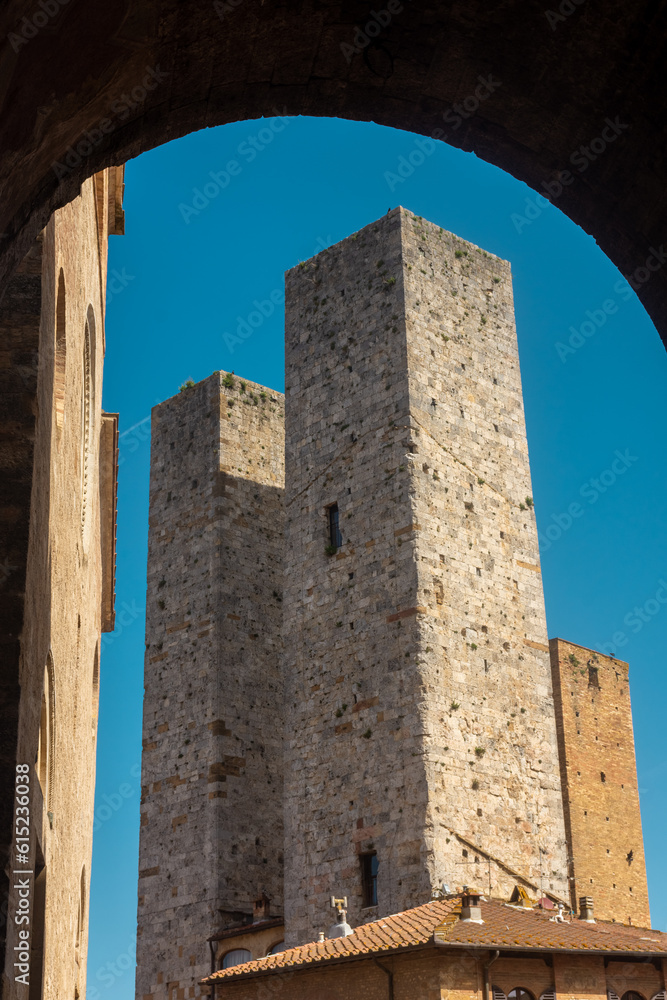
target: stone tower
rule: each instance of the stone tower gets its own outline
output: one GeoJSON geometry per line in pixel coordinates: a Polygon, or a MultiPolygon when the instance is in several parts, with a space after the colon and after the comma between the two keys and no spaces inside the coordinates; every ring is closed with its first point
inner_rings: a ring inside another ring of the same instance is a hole
{"type": "Polygon", "coordinates": [[[575,910],[582,895],[594,898],[596,918],[650,927],[650,917],[635,756],[627,663],[559,639],[552,639],[550,644],[563,790],[565,820],[569,851],[571,899],[575,910]]]}
{"type": "Polygon", "coordinates": [[[283,396],[219,372],[153,409],[152,427],[144,714],[136,993],[138,997],[201,996],[200,979],[212,971],[208,938],[230,925],[252,920],[253,902],[262,891],[271,899],[272,912],[282,914],[281,632],[284,444],[283,396]]]}
{"type": "Polygon", "coordinates": [[[567,859],[549,654],[508,264],[400,208],[286,274],[285,714],[286,921],[288,944],[314,939],[330,922],[329,896],[347,895],[351,926],[425,902],[439,884],[475,884],[498,895],[521,883],[531,893],[567,894],[567,859]]]}

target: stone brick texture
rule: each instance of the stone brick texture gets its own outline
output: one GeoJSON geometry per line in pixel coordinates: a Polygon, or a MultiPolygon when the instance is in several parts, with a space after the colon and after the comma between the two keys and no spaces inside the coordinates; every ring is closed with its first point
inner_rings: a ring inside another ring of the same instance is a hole
{"type": "MultiPolygon", "coordinates": [[[[0,582],[11,594],[13,643],[7,650],[3,716],[11,708],[13,726],[3,730],[5,765],[13,786],[16,763],[39,764],[31,769],[31,859],[41,873],[39,887],[32,886],[31,997],[85,997],[88,909],[92,847],[101,616],[101,562],[99,469],[107,241],[110,228],[107,212],[108,177],[106,170],[85,182],[77,199],[53,215],[0,310],[0,325],[11,332],[16,352],[3,356],[3,373],[14,415],[4,414],[3,455],[6,461],[13,442],[22,441],[15,465],[3,469],[3,516],[15,529],[0,582]],[[43,700],[45,725],[40,733],[43,700]]],[[[29,990],[14,979],[16,895],[9,888],[6,959],[3,963],[2,1000],[23,1000],[29,990]]],[[[7,900],[3,892],[2,931],[7,900]]],[[[6,803],[14,805],[13,790],[6,803]]]]}
{"type": "Polygon", "coordinates": [[[285,605],[286,731],[286,919],[288,944],[311,940],[330,923],[329,895],[347,895],[351,925],[418,905],[439,883],[476,884],[500,896],[520,881],[529,889],[566,894],[566,848],[547,635],[528,462],[509,264],[401,209],[397,210],[286,274],[286,486],[285,605]],[[377,906],[363,908],[360,854],[376,851],[379,861],[377,906]],[[343,544],[335,555],[327,555],[327,506],[339,506],[343,544]]]}
{"type": "Polygon", "coordinates": [[[559,639],[552,639],[550,645],[569,853],[572,905],[576,907],[580,896],[592,896],[595,917],[650,927],[650,917],[636,768],[629,682],[629,668],[627,663],[559,639]]]}
{"type": "Polygon", "coordinates": [[[152,415],[142,789],[139,876],[137,997],[202,996],[198,981],[212,970],[207,938],[231,924],[252,916],[252,902],[263,891],[271,898],[271,914],[282,914],[282,855],[283,851],[281,729],[281,622],[283,563],[284,403],[280,394],[221,371],[154,408],[152,415]]]}

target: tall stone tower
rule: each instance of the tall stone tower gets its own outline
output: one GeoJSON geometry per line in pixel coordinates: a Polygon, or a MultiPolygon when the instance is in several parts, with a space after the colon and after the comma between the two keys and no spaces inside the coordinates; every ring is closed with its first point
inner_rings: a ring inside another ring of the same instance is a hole
{"type": "Polygon", "coordinates": [[[252,920],[253,902],[262,891],[271,899],[272,912],[282,914],[281,611],[283,564],[284,397],[221,372],[153,409],[152,428],[137,959],[137,997],[201,996],[200,979],[212,971],[208,938],[232,924],[252,920]]]}
{"type": "Polygon", "coordinates": [[[549,652],[528,459],[509,264],[398,208],[381,220],[288,272],[286,282],[286,485],[285,598],[286,742],[285,746],[286,912],[287,944],[311,940],[329,923],[329,896],[347,895],[351,925],[421,904],[440,883],[473,884],[499,895],[519,882],[532,892],[567,893],[567,861],[549,652]]]}

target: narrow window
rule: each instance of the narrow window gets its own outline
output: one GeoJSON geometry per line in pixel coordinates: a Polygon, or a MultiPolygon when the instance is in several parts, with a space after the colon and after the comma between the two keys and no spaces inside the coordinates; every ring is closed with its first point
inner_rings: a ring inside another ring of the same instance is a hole
{"type": "Polygon", "coordinates": [[[363,907],[367,907],[376,906],[378,902],[377,891],[377,879],[379,862],[375,853],[361,854],[363,907]]]}
{"type": "Polygon", "coordinates": [[[44,683],[41,707],[36,770],[40,785],[45,806],[51,802],[55,756],[55,683],[53,661],[49,651],[44,674],[44,683]]]}
{"type": "Polygon", "coordinates": [[[329,549],[334,552],[338,550],[342,544],[342,538],[339,525],[339,509],[336,502],[327,508],[328,516],[329,538],[329,549]]]}
{"type": "Polygon", "coordinates": [[[81,529],[83,534],[86,527],[90,482],[91,410],[92,378],[90,326],[87,322],[85,327],[83,345],[82,393],[81,398],[80,456],[81,480],[81,529]]]}
{"type": "Polygon", "coordinates": [[[64,421],[65,388],[66,384],[66,300],[64,274],[62,268],[59,274],[56,313],[56,337],[54,367],[54,403],[56,428],[58,436],[62,430],[64,421]]]}
{"type": "Polygon", "coordinates": [[[99,642],[95,649],[93,665],[92,692],[92,723],[93,733],[95,734],[97,723],[99,703],[99,642]]]}
{"type": "Polygon", "coordinates": [[[598,668],[593,666],[588,665],[588,687],[594,687],[599,689],[600,685],[599,683],[598,668]]]}

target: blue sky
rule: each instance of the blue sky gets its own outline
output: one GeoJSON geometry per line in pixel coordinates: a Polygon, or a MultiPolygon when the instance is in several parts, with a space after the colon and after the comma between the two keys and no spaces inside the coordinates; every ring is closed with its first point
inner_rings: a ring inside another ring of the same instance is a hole
{"type": "Polygon", "coordinates": [[[104,408],[120,412],[120,447],[116,631],[103,641],[88,975],[88,1000],[133,1000],[148,492],[150,409],[190,377],[197,381],[222,368],[281,391],[284,387],[283,310],[279,305],[244,339],[248,315],[282,291],[284,271],[379,217],[397,203],[511,262],[532,472],[550,634],[609,652],[629,661],[641,802],[654,926],[667,930],[667,868],[663,856],[661,831],[667,821],[663,706],[667,698],[663,651],[667,645],[667,607],[654,598],[667,578],[667,544],[661,529],[666,513],[663,460],[667,435],[667,354],[640,303],[594,240],[520,182],[472,155],[442,144],[419,144],[414,135],[370,124],[279,116],[196,133],[145,154],[126,165],[126,236],[111,238],[104,408]]]}

